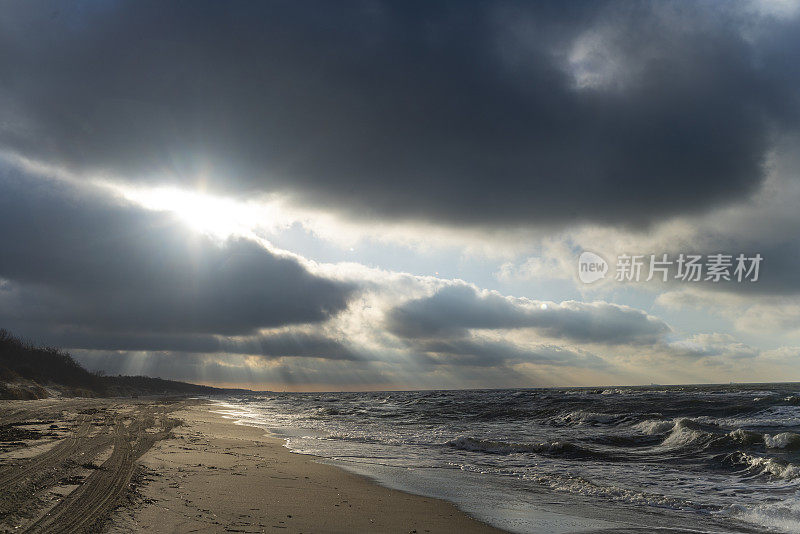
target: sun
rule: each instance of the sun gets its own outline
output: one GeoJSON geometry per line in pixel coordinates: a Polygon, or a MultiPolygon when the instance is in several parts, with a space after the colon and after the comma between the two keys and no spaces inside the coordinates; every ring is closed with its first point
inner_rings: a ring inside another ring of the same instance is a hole
{"type": "Polygon", "coordinates": [[[187,225],[196,231],[216,237],[224,238],[235,235],[247,235],[260,226],[268,225],[273,211],[269,204],[259,204],[215,196],[205,193],[184,190],[173,187],[156,187],[145,189],[125,189],[121,191],[124,197],[148,209],[171,212],[187,225]]]}

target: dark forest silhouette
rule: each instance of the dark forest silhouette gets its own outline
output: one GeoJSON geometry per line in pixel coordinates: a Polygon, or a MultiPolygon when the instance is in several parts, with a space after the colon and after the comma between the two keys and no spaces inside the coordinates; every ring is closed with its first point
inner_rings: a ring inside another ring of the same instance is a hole
{"type": "Polygon", "coordinates": [[[165,394],[217,394],[231,391],[207,386],[143,376],[106,376],[101,373],[90,372],[77,363],[68,352],[58,348],[37,346],[19,339],[4,329],[0,329],[0,398],[23,399],[45,398],[51,395],[46,388],[55,388],[61,395],[74,396],[97,397],[165,394]]]}

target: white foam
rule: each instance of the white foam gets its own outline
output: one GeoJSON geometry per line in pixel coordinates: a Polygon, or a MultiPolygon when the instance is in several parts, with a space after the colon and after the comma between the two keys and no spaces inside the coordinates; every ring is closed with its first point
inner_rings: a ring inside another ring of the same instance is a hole
{"type": "Polygon", "coordinates": [[[796,533],[800,534],[800,501],[796,499],[787,499],[779,503],[775,503],[761,504],[749,507],[745,507],[737,505],[731,507],[731,513],[737,518],[762,527],[766,527],[774,531],[789,533],[796,533]]]}
{"type": "Polygon", "coordinates": [[[790,432],[783,432],[771,437],[769,434],[764,434],[764,442],[767,447],[773,449],[781,449],[796,448],[800,447],[800,435],[790,432]]]}
{"type": "Polygon", "coordinates": [[[549,487],[556,491],[631,504],[674,509],[685,509],[694,507],[690,501],[661,494],[635,490],[612,485],[600,485],[579,476],[552,474],[530,474],[523,477],[549,487]]]}
{"type": "Polygon", "coordinates": [[[632,426],[634,429],[644,434],[650,435],[666,433],[672,429],[675,425],[674,421],[668,420],[646,420],[632,426]]]}
{"type": "Polygon", "coordinates": [[[676,421],[671,432],[666,439],[662,442],[662,446],[669,447],[681,447],[698,442],[709,437],[709,433],[695,427],[696,423],[689,419],[684,418],[676,421]]]}
{"type": "Polygon", "coordinates": [[[746,445],[759,443],[764,440],[767,436],[763,436],[755,432],[747,430],[741,429],[736,429],[728,434],[729,438],[738,443],[744,444],[746,445]]]}
{"type": "Polygon", "coordinates": [[[614,422],[620,418],[620,414],[605,414],[581,410],[577,410],[555,417],[554,420],[561,423],[567,423],[586,424],[597,423],[606,424],[614,422]]]}
{"type": "Polygon", "coordinates": [[[751,455],[744,453],[739,453],[737,463],[747,465],[749,471],[759,474],[767,474],[785,480],[793,480],[800,477],[800,468],[796,465],[774,458],[762,457],[751,455]]]}

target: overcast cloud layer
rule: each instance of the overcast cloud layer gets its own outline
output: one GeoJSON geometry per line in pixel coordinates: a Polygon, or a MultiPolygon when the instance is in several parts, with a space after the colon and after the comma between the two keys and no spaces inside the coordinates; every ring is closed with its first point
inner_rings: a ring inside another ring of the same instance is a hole
{"type": "Polygon", "coordinates": [[[7,150],[77,171],[102,173],[133,181],[205,183],[224,191],[283,193],[298,201],[353,215],[488,225],[562,225],[582,220],[609,223],[644,223],[661,217],[697,211],[747,195],[759,187],[772,133],[796,126],[798,67],[793,59],[800,37],[797,22],[761,15],[749,4],[720,3],[596,2],[579,3],[451,2],[270,2],[86,2],[71,10],[56,2],[7,3],[0,20],[0,142],[7,150]]]}
{"type": "Polygon", "coordinates": [[[121,2],[5,2],[0,18],[0,326],[34,341],[65,347],[91,369],[254,387],[331,388],[491,387],[800,379],[800,285],[798,115],[800,6],[789,2],[318,2],[121,2]],[[582,250],[598,252],[613,264],[617,254],[760,253],[764,259],[758,283],[579,283],[575,263],[582,250]]]}

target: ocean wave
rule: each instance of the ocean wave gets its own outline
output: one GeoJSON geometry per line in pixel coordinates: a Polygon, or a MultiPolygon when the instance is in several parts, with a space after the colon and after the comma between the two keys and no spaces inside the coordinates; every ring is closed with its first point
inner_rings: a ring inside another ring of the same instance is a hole
{"type": "Polygon", "coordinates": [[[756,432],[744,429],[737,429],[730,432],[720,441],[726,441],[725,439],[736,444],[749,445],[755,445],[763,442],[770,436],[766,434],[763,435],[756,432]]]}
{"type": "Polygon", "coordinates": [[[739,519],[762,527],[767,527],[772,531],[790,533],[800,533],[800,501],[793,499],[789,501],[774,503],[764,503],[752,506],[732,505],[730,508],[730,513],[739,519]]]}
{"type": "Polygon", "coordinates": [[[649,448],[660,444],[662,437],[657,435],[649,435],[614,433],[599,434],[601,435],[588,436],[584,439],[590,443],[617,448],[622,448],[629,452],[632,449],[646,452],[649,448]]]}
{"type": "Polygon", "coordinates": [[[570,412],[557,415],[550,419],[550,424],[563,425],[599,425],[618,424],[630,418],[630,414],[615,414],[601,413],[582,410],[575,410],[570,412]]]}
{"type": "Polygon", "coordinates": [[[560,456],[595,458],[605,457],[602,453],[590,450],[570,442],[563,441],[536,443],[519,443],[488,440],[467,436],[463,436],[448,441],[444,444],[450,447],[461,450],[494,454],[533,453],[560,456]]]}
{"type": "Polygon", "coordinates": [[[664,440],[661,445],[669,448],[682,448],[692,445],[707,444],[716,437],[713,433],[709,432],[703,428],[701,424],[691,419],[685,418],[676,420],[669,434],[664,440]]]}
{"type": "Polygon", "coordinates": [[[714,422],[727,426],[738,427],[793,427],[800,426],[800,406],[792,405],[788,406],[773,406],[748,416],[715,420],[714,422]]]}
{"type": "Polygon", "coordinates": [[[483,492],[501,491],[524,503],[531,491],[553,495],[552,501],[595,503],[604,509],[615,506],[642,505],[642,513],[655,512],[673,518],[670,509],[697,516],[699,524],[720,524],[719,531],[777,531],[800,532],[800,500],[796,511],[785,508],[800,492],[800,387],[795,384],[772,388],[735,386],[608,389],[382,393],[370,394],[277,394],[254,401],[236,397],[214,409],[235,410],[236,420],[252,421],[251,409],[259,415],[255,422],[270,430],[287,428],[282,435],[291,450],[332,458],[379,476],[383,466],[446,468],[438,478],[446,494],[464,470],[475,474],[466,478],[483,492]]]}
{"type": "Polygon", "coordinates": [[[696,446],[703,449],[708,448],[717,449],[742,445],[749,446],[767,443],[767,447],[780,448],[791,446],[795,443],[800,447],[800,436],[797,436],[797,441],[785,435],[772,436],[745,429],[739,428],[723,434],[718,427],[689,418],[682,418],[674,420],[649,420],[643,421],[633,426],[634,429],[645,435],[654,435],[667,434],[660,446],[670,448],[683,448],[691,446],[696,446]]]}
{"type": "MultiPolygon", "coordinates": [[[[550,474],[530,474],[522,477],[542,485],[546,486],[555,491],[573,494],[636,505],[677,510],[693,509],[698,510],[710,508],[685,499],[652,492],[636,490],[614,485],[602,485],[579,476],[548,473],[550,474]]],[[[709,511],[717,511],[712,507],[709,511]]]]}
{"type": "Polygon", "coordinates": [[[633,429],[647,435],[653,435],[666,433],[672,430],[675,425],[674,420],[645,420],[633,425],[633,429]]]}
{"type": "Polygon", "coordinates": [[[757,476],[764,475],[788,481],[797,479],[800,475],[800,467],[787,461],[777,458],[762,457],[741,452],[737,452],[726,456],[726,460],[732,464],[744,466],[744,475],[749,476],[757,476]]]}
{"type": "Polygon", "coordinates": [[[790,432],[785,432],[772,436],[764,434],[763,439],[767,448],[774,449],[796,449],[800,448],[800,435],[790,432]]]}

